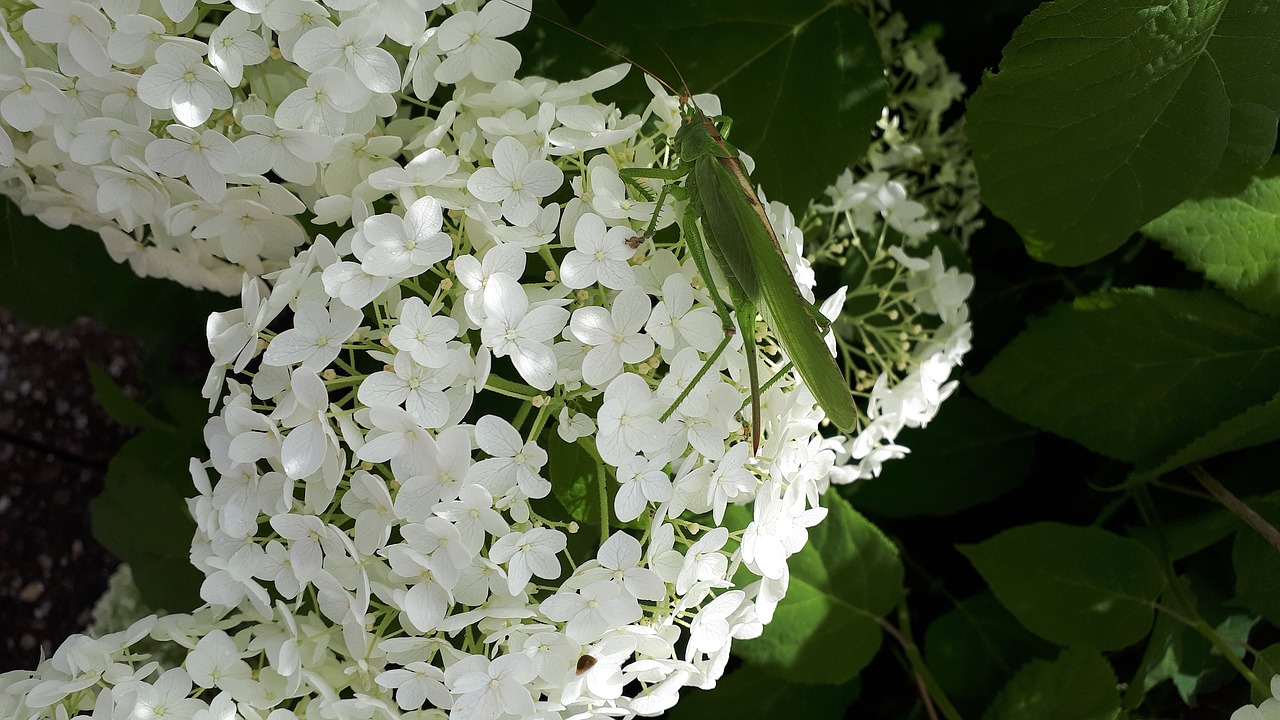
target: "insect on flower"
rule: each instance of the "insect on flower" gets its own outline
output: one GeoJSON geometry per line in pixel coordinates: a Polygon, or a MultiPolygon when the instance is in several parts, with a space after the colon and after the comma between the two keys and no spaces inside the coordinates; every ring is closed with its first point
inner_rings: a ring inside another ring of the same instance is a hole
{"type": "MultiPolygon", "coordinates": [[[[723,135],[732,123],[729,117],[710,118],[695,104],[687,87],[682,93],[651,72],[606,45],[571,28],[560,25],[639,68],[679,98],[681,123],[671,146],[678,160],[672,168],[624,168],[619,175],[660,210],[668,194],[688,200],[680,229],[724,327],[725,338],[659,420],[666,421],[719,358],[734,333],[742,332],[750,387],[752,451],[759,451],[761,429],[760,384],[757,368],[756,316],[761,315],[791,362],[779,374],[793,366],[833,424],[847,432],[856,428],[857,412],[849,386],[823,339],[828,322],[803,296],[738,151],[723,135]],[[725,280],[725,288],[716,288],[707,258],[708,250],[725,280]],[[638,178],[657,179],[665,183],[655,199],[638,178]],[[721,295],[727,289],[729,303],[721,295]],[[731,308],[738,322],[735,329],[731,308]]],[[[642,237],[654,235],[659,214],[656,209],[642,237]]]]}

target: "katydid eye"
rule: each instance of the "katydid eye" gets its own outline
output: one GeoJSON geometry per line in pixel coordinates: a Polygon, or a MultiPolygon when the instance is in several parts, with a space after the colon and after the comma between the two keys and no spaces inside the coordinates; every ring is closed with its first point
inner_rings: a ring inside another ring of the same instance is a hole
{"type": "Polygon", "coordinates": [[[581,675],[593,668],[597,664],[598,660],[590,654],[585,654],[580,656],[576,665],[576,675],[581,675]]]}

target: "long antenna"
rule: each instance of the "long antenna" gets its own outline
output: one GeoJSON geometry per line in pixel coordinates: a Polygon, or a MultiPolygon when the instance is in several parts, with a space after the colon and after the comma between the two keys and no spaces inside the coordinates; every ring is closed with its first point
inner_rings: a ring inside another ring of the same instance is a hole
{"type": "MultiPolygon", "coordinates": [[[[576,29],[531,9],[511,0],[500,0],[544,21],[557,26],[588,41],[637,68],[660,84],[675,96],[683,99],[689,96],[687,84],[685,84],[686,92],[681,93],[660,77],[636,61],[604,43],[576,29]]],[[[671,61],[665,50],[658,46],[659,50],[671,61]]],[[[679,69],[672,60],[672,65],[680,76],[679,69]]],[[[684,84],[683,76],[680,81],[684,84]]],[[[530,7],[532,2],[529,0],[530,7]]]]}

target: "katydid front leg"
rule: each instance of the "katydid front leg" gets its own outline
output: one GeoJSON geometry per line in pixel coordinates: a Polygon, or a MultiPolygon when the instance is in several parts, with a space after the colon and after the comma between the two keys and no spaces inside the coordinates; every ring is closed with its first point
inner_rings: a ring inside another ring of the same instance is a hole
{"type": "MultiPolygon", "coordinates": [[[[682,223],[682,232],[699,273],[704,280],[717,314],[723,321],[724,337],[693,378],[660,417],[660,421],[665,422],[719,359],[736,330],[731,319],[729,307],[715,287],[702,238],[698,230],[695,204],[690,203],[685,212],[682,223]]],[[[686,171],[678,169],[648,168],[625,168],[619,172],[623,180],[647,198],[650,192],[636,180],[640,178],[650,178],[663,180],[667,183],[682,179],[687,175],[686,171]]],[[[652,237],[664,199],[669,193],[670,184],[664,184],[657,197],[654,214],[644,232],[644,238],[652,237]]]]}

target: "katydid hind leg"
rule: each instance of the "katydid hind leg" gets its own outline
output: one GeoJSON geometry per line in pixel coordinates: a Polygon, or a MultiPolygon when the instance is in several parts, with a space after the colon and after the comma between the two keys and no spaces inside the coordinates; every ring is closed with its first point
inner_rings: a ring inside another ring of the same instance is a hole
{"type": "Polygon", "coordinates": [[[755,319],[758,309],[754,303],[740,300],[738,304],[738,318],[743,340],[743,347],[746,354],[750,389],[752,418],[751,422],[752,454],[758,453],[761,433],[761,417],[760,388],[757,361],[757,344],[755,332],[755,319]]]}

